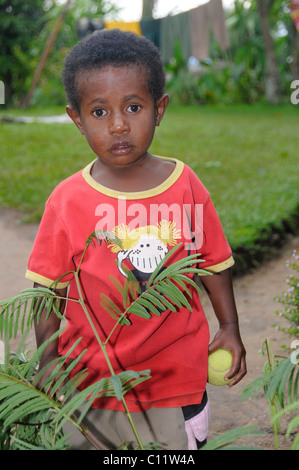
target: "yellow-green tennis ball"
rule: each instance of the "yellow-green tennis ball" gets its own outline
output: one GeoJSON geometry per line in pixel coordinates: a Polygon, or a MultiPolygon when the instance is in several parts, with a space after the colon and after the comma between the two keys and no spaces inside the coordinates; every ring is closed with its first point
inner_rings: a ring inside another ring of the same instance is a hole
{"type": "Polygon", "coordinates": [[[223,349],[219,349],[211,353],[208,357],[208,381],[211,385],[220,386],[226,385],[232,381],[232,378],[228,380],[224,380],[225,375],[227,374],[231,367],[232,363],[232,353],[228,350],[223,349]]]}

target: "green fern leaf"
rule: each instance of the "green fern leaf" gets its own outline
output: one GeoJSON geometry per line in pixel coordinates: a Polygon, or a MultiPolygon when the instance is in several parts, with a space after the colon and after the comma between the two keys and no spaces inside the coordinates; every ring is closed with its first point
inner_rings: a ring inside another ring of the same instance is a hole
{"type": "Polygon", "coordinates": [[[114,389],[115,395],[118,400],[122,400],[121,399],[123,395],[122,390],[122,384],[120,379],[119,376],[115,375],[112,375],[110,379],[114,389]]]}
{"type": "Polygon", "coordinates": [[[114,317],[117,318],[122,314],[120,313],[122,313],[117,305],[106,295],[102,293],[99,295],[103,302],[109,306],[111,311],[114,313],[114,317]]]}
{"type": "MultiPolygon", "coordinates": [[[[170,288],[172,292],[172,299],[174,298],[186,307],[191,311],[192,311],[192,308],[188,301],[186,297],[178,287],[170,280],[165,280],[165,281],[168,285],[170,288]]],[[[185,289],[186,285],[185,287],[184,285],[184,291],[185,289]]]]}
{"type": "Polygon", "coordinates": [[[153,293],[153,289],[151,288],[144,292],[142,297],[150,302],[152,306],[157,307],[159,308],[159,312],[166,310],[166,308],[162,301],[164,297],[156,292],[156,297],[153,293]]]}
{"type": "Polygon", "coordinates": [[[143,306],[144,307],[149,311],[154,314],[158,316],[161,316],[161,312],[155,307],[155,304],[154,304],[143,295],[144,296],[140,296],[137,301],[138,304],[143,306]]]}
{"type": "Polygon", "coordinates": [[[183,304],[181,303],[179,298],[176,297],[176,292],[172,289],[172,285],[166,281],[160,281],[158,286],[156,287],[158,288],[160,292],[162,292],[164,296],[171,300],[171,303],[175,305],[178,308],[182,308],[183,304]]]}
{"type": "Polygon", "coordinates": [[[160,288],[160,284],[158,287],[154,289],[155,288],[150,289],[150,293],[163,303],[165,309],[168,309],[173,312],[176,312],[176,309],[172,303],[165,297],[164,293],[160,288]],[[161,292],[158,290],[159,288],[161,291],[161,292]]]}
{"type": "Polygon", "coordinates": [[[141,317],[146,319],[150,319],[151,317],[150,313],[147,311],[148,310],[141,305],[139,304],[137,299],[134,304],[133,302],[127,310],[127,312],[141,317]]]}

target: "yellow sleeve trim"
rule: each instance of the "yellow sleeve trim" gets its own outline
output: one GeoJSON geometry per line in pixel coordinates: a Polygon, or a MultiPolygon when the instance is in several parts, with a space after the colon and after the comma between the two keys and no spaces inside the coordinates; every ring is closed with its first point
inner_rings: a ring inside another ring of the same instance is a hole
{"type": "Polygon", "coordinates": [[[235,262],[234,261],[233,257],[231,256],[229,259],[216,265],[202,268],[214,274],[215,273],[217,273],[229,268],[229,267],[233,266],[235,262]]]}
{"type": "MultiPolygon", "coordinates": [[[[48,288],[52,287],[55,281],[49,279],[40,275],[29,270],[27,270],[25,276],[27,279],[37,283],[43,286],[48,288]]],[[[57,289],[61,289],[65,288],[69,286],[70,282],[66,282],[59,282],[56,287],[57,289]]]]}

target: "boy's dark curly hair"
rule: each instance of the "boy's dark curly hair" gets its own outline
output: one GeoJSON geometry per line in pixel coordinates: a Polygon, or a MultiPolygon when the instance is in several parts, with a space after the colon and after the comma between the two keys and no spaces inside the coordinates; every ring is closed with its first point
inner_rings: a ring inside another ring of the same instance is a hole
{"type": "Polygon", "coordinates": [[[114,29],[112,30],[103,30],[92,34],[75,45],[71,50],[65,59],[62,77],[69,104],[78,112],[80,111],[80,98],[77,86],[76,79],[79,73],[94,69],[98,69],[108,66],[113,66],[117,67],[135,64],[144,68],[148,75],[148,84],[149,90],[153,97],[155,103],[163,95],[165,83],[164,69],[160,54],[158,50],[154,44],[143,36],[139,36],[133,33],[114,29]]]}

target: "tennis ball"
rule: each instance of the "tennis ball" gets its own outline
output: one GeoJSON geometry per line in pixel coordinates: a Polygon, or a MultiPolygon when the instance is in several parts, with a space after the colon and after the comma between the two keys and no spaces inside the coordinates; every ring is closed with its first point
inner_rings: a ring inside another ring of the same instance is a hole
{"type": "Polygon", "coordinates": [[[232,378],[228,380],[224,380],[225,375],[227,374],[231,367],[232,363],[232,353],[228,350],[223,349],[219,349],[211,353],[208,357],[208,381],[211,385],[220,386],[226,385],[234,379],[232,378]]]}

